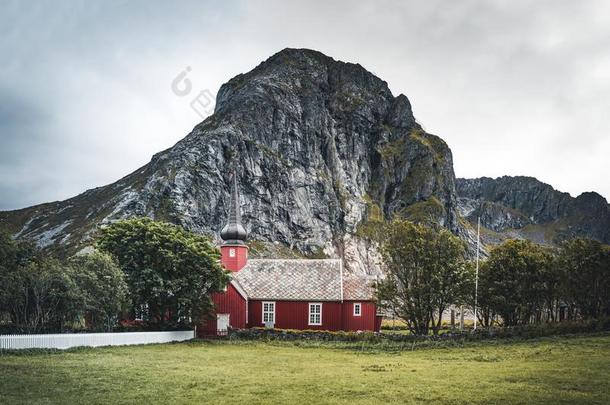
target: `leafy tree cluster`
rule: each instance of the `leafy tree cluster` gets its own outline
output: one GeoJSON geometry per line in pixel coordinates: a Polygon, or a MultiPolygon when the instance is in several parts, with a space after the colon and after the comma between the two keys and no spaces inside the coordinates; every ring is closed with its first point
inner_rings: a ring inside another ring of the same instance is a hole
{"type": "Polygon", "coordinates": [[[71,257],[63,252],[57,253],[42,252],[32,243],[12,239],[6,232],[0,232],[0,324],[10,324],[10,331],[31,333],[63,331],[87,327],[92,330],[109,331],[116,327],[120,319],[133,319],[134,315],[145,313],[144,320],[150,327],[163,329],[200,322],[212,311],[211,294],[224,288],[230,278],[219,262],[219,251],[208,238],[186,231],[180,227],[142,217],[117,222],[100,230],[94,252],[71,257]]]}
{"type": "Polygon", "coordinates": [[[594,240],[582,239],[574,239],[563,243],[558,249],[553,249],[522,240],[508,240],[491,250],[488,259],[482,263],[479,284],[479,298],[481,321],[486,325],[490,325],[496,318],[507,326],[571,319],[591,319],[610,316],[610,248],[594,240]]]}
{"type": "Polygon", "coordinates": [[[466,247],[464,242],[447,230],[439,227],[434,228],[400,219],[396,219],[386,224],[381,249],[387,273],[385,278],[376,284],[379,304],[389,309],[406,322],[412,333],[421,334],[428,334],[430,327],[436,335],[441,327],[442,315],[449,305],[465,302],[469,296],[473,284],[472,272],[465,256],[466,247]]]}
{"type": "Polygon", "coordinates": [[[77,256],[68,260],[60,260],[55,255],[43,254],[32,243],[14,240],[3,231],[0,235],[0,316],[4,316],[10,322],[12,331],[29,333],[63,331],[67,329],[82,328],[85,313],[89,315],[89,326],[95,330],[108,330],[112,328],[118,314],[127,303],[127,287],[121,270],[109,255],[101,253],[77,256]]]}
{"type": "Polygon", "coordinates": [[[220,264],[220,253],[209,238],[189,232],[178,226],[161,222],[156,222],[148,218],[135,218],[115,223],[101,230],[97,243],[98,248],[111,254],[117,261],[125,274],[134,309],[145,308],[146,321],[159,327],[197,323],[205,319],[212,309],[211,293],[223,290],[229,280],[228,274],[220,264]]]}
{"type": "MultiPolygon", "coordinates": [[[[490,326],[495,322],[507,326],[564,320],[598,319],[610,316],[610,247],[592,240],[574,239],[563,243],[559,248],[552,248],[524,240],[509,240],[491,249],[489,257],[480,263],[477,313],[479,321],[485,326],[490,326]]],[[[379,242],[387,276],[377,284],[378,303],[405,321],[413,334],[438,333],[441,326],[441,314],[452,304],[474,308],[474,264],[465,258],[465,247],[462,241],[447,230],[431,222],[418,224],[397,218],[391,221],[376,224],[374,237],[379,242]]]]}
{"type": "Polygon", "coordinates": [[[509,240],[491,250],[489,258],[481,264],[478,300],[480,311],[481,320],[484,325],[489,325],[498,314],[505,325],[509,326],[528,323],[542,317],[545,308],[553,308],[556,304],[554,294],[558,281],[553,261],[553,254],[551,250],[526,240],[509,240]]]}

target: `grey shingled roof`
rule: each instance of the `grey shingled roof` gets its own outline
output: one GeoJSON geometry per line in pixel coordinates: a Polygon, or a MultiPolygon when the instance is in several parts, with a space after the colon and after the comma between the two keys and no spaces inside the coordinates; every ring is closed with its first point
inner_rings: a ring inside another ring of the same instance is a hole
{"type": "Polygon", "coordinates": [[[288,300],[306,300],[341,301],[341,287],[343,283],[343,300],[371,300],[373,296],[371,284],[373,280],[365,276],[354,275],[343,272],[341,259],[251,259],[242,270],[233,274],[234,278],[246,293],[249,299],[288,300]]]}
{"type": "Polygon", "coordinates": [[[358,275],[344,272],[343,277],[344,300],[373,300],[374,294],[374,290],[373,285],[376,280],[374,277],[362,275],[358,275]]]}

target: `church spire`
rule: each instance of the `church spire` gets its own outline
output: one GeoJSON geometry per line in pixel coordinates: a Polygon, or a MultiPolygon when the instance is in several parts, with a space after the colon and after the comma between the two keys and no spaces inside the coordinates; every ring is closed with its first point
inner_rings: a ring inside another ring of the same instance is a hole
{"type": "Polygon", "coordinates": [[[239,197],[237,183],[237,175],[234,171],[233,176],[233,181],[230,201],[228,221],[222,230],[220,235],[224,242],[224,244],[244,244],[247,237],[247,233],[241,222],[241,214],[239,204],[239,197]]]}

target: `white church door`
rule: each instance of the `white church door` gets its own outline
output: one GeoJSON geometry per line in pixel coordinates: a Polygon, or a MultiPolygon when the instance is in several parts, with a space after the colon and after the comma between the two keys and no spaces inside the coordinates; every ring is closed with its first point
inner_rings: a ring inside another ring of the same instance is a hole
{"type": "Polygon", "coordinates": [[[217,314],[217,334],[220,335],[225,335],[227,334],[230,320],[230,314],[217,314]]]}

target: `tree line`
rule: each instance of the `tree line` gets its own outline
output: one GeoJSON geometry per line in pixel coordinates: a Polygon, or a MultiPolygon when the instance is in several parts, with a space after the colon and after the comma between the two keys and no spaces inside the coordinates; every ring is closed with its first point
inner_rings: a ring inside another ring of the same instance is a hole
{"type": "MultiPolygon", "coordinates": [[[[143,324],[155,329],[164,329],[197,324],[206,319],[213,310],[211,294],[223,290],[230,278],[219,262],[220,253],[209,238],[189,232],[178,226],[141,217],[109,224],[98,232],[91,252],[70,257],[38,249],[32,242],[12,239],[6,232],[0,232],[0,331],[35,333],[83,329],[106,331],[114,330],[121,320],[140,318],[143,324]]],[[[553,248],[522,240],[509,240],[490,249],[488,257],[480,263],[477,313],[481,324],[510,326],[563,320],[597,319],[610,316],[610,247],[589,239],[573,239],[553,248]]],[[[380,305],[405,321],[411,331],[417,334],[439,333],[442,326],[442,314],[452,305],[474,306],[475,265],[468,257],[466,243],[444,228],[397,219],[378,223],[363,235],[376,242],[382,254],[386,276],[376,284],[377,298],[380,305]]]]}
{"type": "Polygon", "coordinates": [[[489,258],[482,263],[479,282],[481,319],[483,324],[488,326],[498,321],[507,326],[564,320],[597,319],[610,316],[610,247],[589,239],[574,239],[563,242],[558,248],[545,247],[526,240],[508,240],[498,246],[491,249],[489,258]]]}
{"type": "Polygon", "coordinates": [[[0,232],[0,328],[6,332],[19,333],[63,332],[69,330],[111,331],[118,327],[121,320],[141,319],[143,325],[153,329],[165,329],[193,325],[205,319],[212,310],[211,294],[224,288],[229,279],[219,262],[220,253],[209,238],[189,232],[178,226],[145,218],[135,218],[117,222],[100,230],[95,240],[95,249],[69,257],[54,251],[41,251],[33,242],[15,240],[6,232],[0,232]]]}
{"type": "MultiPolygon", "coordinates": [[[[577,239],[566,241],[558,247],[543,246],[530,241],[510,239],[490,249],[488,257],[481,261],[478,283],[478,320],[485,326],[499,325],[508,326],[557,321],[565,319],[574,320],[597,319],[610,316],[610,247],[590,239],[577,239]]],[[[473,309],[475,298],[475,263],[467,258],[466,243],[442,227],[432,224],[417,224],[401,219],[376,224],[376,231],[367,233],[376,237],[381,249],[386,277],[376,284],[378,304],[405,322],[413,334],[439,333],[442,323],[442,314],[451,305],[462,305],[473,309]]]]}

